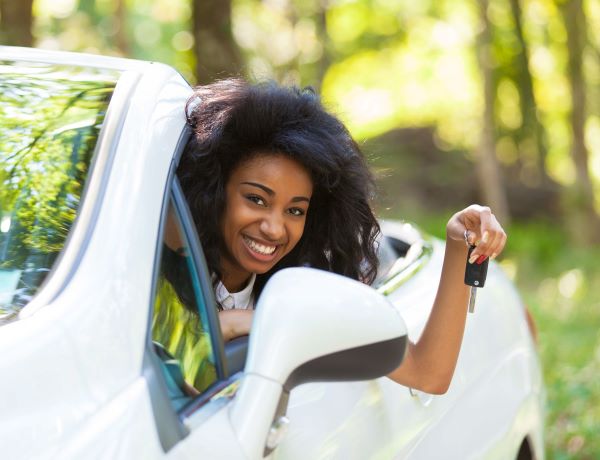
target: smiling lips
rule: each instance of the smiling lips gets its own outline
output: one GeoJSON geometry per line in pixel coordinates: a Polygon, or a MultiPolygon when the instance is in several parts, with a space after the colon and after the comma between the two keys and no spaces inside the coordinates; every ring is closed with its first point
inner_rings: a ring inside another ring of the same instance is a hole
{"type": "Polygon", "coordinates": [[[245,235],[242,236],[246,246],[256,258],[266,261],[272,259],[277,249],[278,245],[266,245],[258,242],[245,235]]]}

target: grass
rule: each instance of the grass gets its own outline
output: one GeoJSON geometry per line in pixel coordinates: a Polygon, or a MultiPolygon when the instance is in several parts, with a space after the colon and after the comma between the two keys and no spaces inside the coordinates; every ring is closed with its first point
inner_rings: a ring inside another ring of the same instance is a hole
{"type": "Polygon", "coordinates": [[[567,243],[567,239],[558,229],[545,225],[528,224],[511,228],[511,243],[507,251],[507,260],[514,260],[517,268],[515,280],[538,325],[539,343],[548,395],[546,431],[547,454],[549,459],[600,459],[600,438],[596,435],[600,430],[600,343],[600,291],[596,287],[600,286],[600,247],[575,247],[567,243]]]}
{"type": "MultiPolygon", "coordinates": [[[[570,244],[566,235],[556,223],[535,222],[524,224],[515,224],[508,228],[509,240],[500,262],[517,285],[537,324],[539,348],[547,391],[547,412],[545,432],[546,442],[546,455],[549,460],[582,459],[600,459],[600,339],[600,251],[600,247],[576,247],[570,244]]],[[[443,238],[446,220],[433,216],[419,216],[413,219],[422,229],[443,238]]]]}

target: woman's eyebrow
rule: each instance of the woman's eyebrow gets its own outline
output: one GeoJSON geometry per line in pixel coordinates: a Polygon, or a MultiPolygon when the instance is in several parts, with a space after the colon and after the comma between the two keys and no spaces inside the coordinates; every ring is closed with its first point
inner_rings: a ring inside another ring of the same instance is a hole
{"type": "Polygon", "coordinates": [[[297,196],[293,198],[292,198],[291,202],[302,202],[304,201],[309,203],[310,201],[310,199],[306,197],[302,196],[297,196]]]}
{"type": "MultiPolygon", "coordinates": [[[[274,196],[276,194],[273,190],[266,186],[262,184],[254,182],[241,182],[241,184],[243,184],[253,186],[259,188],[265,192],[270,196],[274,196]]],[[[310,198],[303,196],[296,196],[291,199],[291,202],[310,202],[310,198]]]]}
{"type": "Polygon", "coordinates": [[[266,186],[262,184],[253,182],[243,182],[240,184],[244,184],[253,186],[261,189],[269,195],[271,196],[275,195],[275,192],[273,190],[266,186]]]}

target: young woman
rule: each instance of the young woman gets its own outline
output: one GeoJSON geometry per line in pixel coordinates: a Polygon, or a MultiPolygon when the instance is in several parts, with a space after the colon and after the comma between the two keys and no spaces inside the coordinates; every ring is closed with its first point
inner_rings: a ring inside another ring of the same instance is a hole
{"type": "MultiPolygon", "coordinates": [[[[373,188],[373,180],[357,145],[341,122],[325,111],[314,92],[270,84],[250,85],[240,80],[226,80],[197,89],[186,110],[194,134],[181,160],[178,175],[190,206],[214,281],[221,326],[225,340],[250,333],[254,304],[269,277],[280,268],[305,265],[335,272],[371,284],[377,272],[376,239],[379,233],[379,226],[370,206],[373,188]]],[[[498,256],[505,244],[506,235],[489,208],[473,205],[452,215],[447,225],[446,252],[439,287],[430,318],[418,342],[410,344],[404,363],[389,376],[401,384],[432,393],[444,393],[449,386],[461,344],[467,311],[468,289],[463,283],[464,265],[467,253],[466,239],[477,244],[470,261],[474,263],[498,256]]]]}

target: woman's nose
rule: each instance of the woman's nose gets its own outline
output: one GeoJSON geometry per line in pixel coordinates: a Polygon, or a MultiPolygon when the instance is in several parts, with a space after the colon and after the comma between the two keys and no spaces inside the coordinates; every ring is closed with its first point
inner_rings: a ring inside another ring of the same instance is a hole
{"type": "Polygon", "coordinates": [[[279,241],[284,237],[285,233],[285,226],[282,218],[275,213],[271,213],[262,220],[260,225],[260,229],[266,238],[272,241],[279,241]]]}

